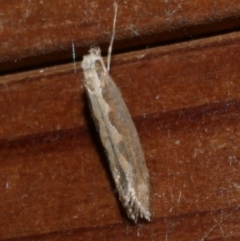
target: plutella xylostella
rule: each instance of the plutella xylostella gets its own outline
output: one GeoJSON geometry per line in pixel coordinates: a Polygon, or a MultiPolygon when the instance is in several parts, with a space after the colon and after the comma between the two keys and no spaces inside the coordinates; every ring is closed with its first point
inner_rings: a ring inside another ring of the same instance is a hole
{"type": "Polygon", "coordinates": [[[83,57],[81,65],[83,72],[83,81],[88,98],[89,104],[96,127],[100,135],[101,140],[107,156],[111,171],[119,196],[119,198],[123,205],[129,218],[136,222],[139,217],[150,221],[151,216],[150,207],[150,193],[149,176],[144,156],[136,129],[129,112],[119,90],[109,73],[110,67],[110,62],[112,47],[115,35],[115,29],[117,14],[117,4],[114,2],[114,9],[115,11],[113,25],[113,31],[108,51],[107,68],[101,56],[100,47],[94,47],[89,50],[89,54],[83,57]]]}

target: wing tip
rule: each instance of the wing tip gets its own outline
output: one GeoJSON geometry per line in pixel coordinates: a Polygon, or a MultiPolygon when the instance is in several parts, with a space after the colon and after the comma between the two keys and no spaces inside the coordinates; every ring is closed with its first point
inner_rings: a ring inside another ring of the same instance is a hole
{"type": "Polygon", "coordinates": [[[138,218],[144,219],[148,221],[151,221],[151,214],[149,206],[149,198],[145,196],[142,197],[145,199],[144,202],[139,201],[139,200],[135,194],[134,192],[129,192],[127,196],[128,198],[125,199],[124,206],[126,210],[127,216],[131,219],[137,224],[138,218]]]}

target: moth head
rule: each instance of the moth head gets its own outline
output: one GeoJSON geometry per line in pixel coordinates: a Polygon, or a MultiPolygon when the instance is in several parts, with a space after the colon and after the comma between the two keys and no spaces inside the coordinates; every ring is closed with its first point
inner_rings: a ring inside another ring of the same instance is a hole
{"type": "Polygon", "coordinates": [[[88,69],[94,69],[95,67],[95,62],[102,59],[101,56],[101,51],[99,47],[94,47],[89,50],[89,54],[84,56],[82,61],[81,66],[83,70],[84,71],[88,69]]]}
{"type": "Polygon", "coordinates": [[[107,71],[101,56],[99,47],[95,47],[90,49],[89,54],[84,56],[81,65],[83,72],[84,77],[83,80],[85,87],[90,91],[101,91],[101,87],[103,86],[105,81],[103,77],[106,75],[107,71]]]}

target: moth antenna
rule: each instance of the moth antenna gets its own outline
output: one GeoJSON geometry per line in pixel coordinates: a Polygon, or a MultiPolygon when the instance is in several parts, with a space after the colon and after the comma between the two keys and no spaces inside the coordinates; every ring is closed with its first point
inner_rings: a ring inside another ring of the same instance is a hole
{"type": "Polygon", "coordinates": [[[72,38],[72,55],[74,67],[74,73],[76,73],[76,60],[75,47],[74,41],[72,38]]]}
{"type": "Polygon", "coordinates": [[[113,28],[112,34],[109,47],[108,50],[107,65],[107,70],[109,73],[110,69],[110,65],[111,59],[112,48],[115,36],[116,18],[117,20],[117,10],[118,6],[116,2],[114,2],[114,13],[113,28]]]}

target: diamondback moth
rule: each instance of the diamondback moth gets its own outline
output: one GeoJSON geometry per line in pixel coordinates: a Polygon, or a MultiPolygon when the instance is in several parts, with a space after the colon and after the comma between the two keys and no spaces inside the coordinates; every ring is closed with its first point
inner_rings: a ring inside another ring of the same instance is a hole
{"type": "Polygon", "coordinates": [[[83,82],[88,97],[90,109],[103,146],[109,163],[111,172],[118,192],[119,198],[129,218],[136,223],[139,217],[150,221],[151,216],[150,207],[150,192],[149,175],[144,156],[135,126],[129,112],[118,88],[109,73],[110,67],[110,62],[112,47],[115,35],[115,29],[117,13],[117,4],[114,2],[114,9],[115,11],[113,25],[113,31],[108,51],[107,68],[105,65],[100,53],[101,51],[99,47],[94,47],[89,50],[89,54],[83,57],[81,65],[83,72],[83,82]]]}

